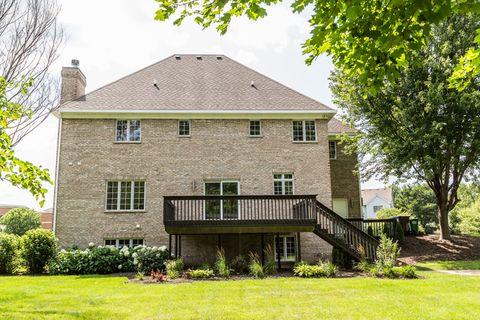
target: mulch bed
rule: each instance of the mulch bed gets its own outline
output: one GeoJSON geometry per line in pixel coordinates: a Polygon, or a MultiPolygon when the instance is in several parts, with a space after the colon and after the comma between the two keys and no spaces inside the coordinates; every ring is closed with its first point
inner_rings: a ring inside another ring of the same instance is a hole
{"type": "Polygon", "coordinates": [[[480,237],[473,237],[456,235],[452,235],[452,241],[438,241],[438,235],[425,235],[427,236],[405,237],[405,241],[401,249],[400,260],[408,264],[414,264],[418,262],[437,260],[480,260],[480,237]]]}

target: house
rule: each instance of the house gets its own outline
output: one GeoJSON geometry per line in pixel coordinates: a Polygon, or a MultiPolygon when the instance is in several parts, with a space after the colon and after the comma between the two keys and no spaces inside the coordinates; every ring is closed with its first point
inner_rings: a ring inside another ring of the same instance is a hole
{"type": "Polygon", "coordinates": [[[41,219],[41,226],[43,229],[52,230],[53,228],[53,208],[48,208],[39,212],[41,219]]]}
{"type": "Polygon", "coordinates": [[[27,207],[22,205],[4,204],[0,204],[0,217],[1,217],[6,214],[6,213],[12,209],[17,208],[27,208],[27,207]]]}
{"type": "Polygon", "coordinates": [[[361,189],[362,199],[362,209],[363,217],[367,219],[376,219],[376,212],[384,208],[393,208],[393,203],[392,190],[389,188],[380,188],[376,189],[361,189]]]}
{"type": "Polygon", "coordinates": [[[354,257],[359,257],[358,247],[363,246],[370,257],[375,253],[375,240],[349,223],[346,218],[361,217],[359,179],[353,173],[358,158],[343,153],[343,146],[337,142],[337,134],[341,132],[355,133],[333,118],[334,110],[259,73],[223,55],[174,55],[85,95],[86,79],[74,59],[71,67],[62,68],[61,105],[56,114],[60,121],[58,141],[54,218],[54,229],[62,247],[76,246],[85,247],[90,243],[119,246],[144,244],[150,246],[166,245],[177,256],[182,256],[189,265],[214,261],[217,248],[224,247],[227,258],[256,252],[264,258],[264,249],[269,245],[274,249],[279,265],[301,260],[315,261],[331,252],[332,244],[354,257]]]}

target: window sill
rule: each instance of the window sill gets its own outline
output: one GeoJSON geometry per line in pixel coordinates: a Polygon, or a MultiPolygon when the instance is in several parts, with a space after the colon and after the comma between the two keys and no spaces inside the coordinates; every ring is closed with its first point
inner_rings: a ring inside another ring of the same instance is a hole
{"type": "Polygon", "coordinates": [[[104,210],[104,213],[109,214],[115,214],[120,213],[118,214],[131,213],[145,213],[148,211],[144,210],[104,210]]]}
{"type": "Polygon", "coordinates": [[[191,135],[177,135],[178,138],[191,138],[191,135]]]}
{"type": "Polygon", "coordinates": [[[318,144],[318,141],[291,141],[295,144],[318,144]]]}
{"type": "Polygon", "coordinates": [[[248,135],[248,138],[263,138],[263,135],[248,135]]]}
{"type": "Polygon", "coordinates": [[[116,141],[113,143],[118,144],[141,144],[141,141],[116,141]]]}

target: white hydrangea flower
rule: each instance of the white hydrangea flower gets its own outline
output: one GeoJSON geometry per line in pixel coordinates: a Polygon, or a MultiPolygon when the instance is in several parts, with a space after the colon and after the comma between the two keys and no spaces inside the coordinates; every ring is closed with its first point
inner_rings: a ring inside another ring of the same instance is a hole
{"type": "Polygon", "coordinates": [[[135,251],[132,255],[133,258],[136,258],[138,255],[135,251]]]}
{"type": "Polygon", "coordinates": [[[164,245],[160,247],[161,252],[162,251],[166,251],[167,247],[164,245]]]}
{"type": "Polygon", "coordinates": [[[96,245],[92,242],[90,242],[89,245],[89,247],[93,247],[96,245]]]}
{"type": "Polygon", "coordinates": [[[122,269],[122,265],[120,265],[122,264],[118,265],[118,269],[121,270],[122,269]]]}
{"type": "Polygon", "coordinates": [[[138,260],[135,258],[134,257],[133,264],[136,265],[138,264],[138,260]]]}
{"type": "Polygon", "coordinates": [[[61,249],[60,251],[61,253],[65,253],[68,252],[64,249],[61,249]]]}

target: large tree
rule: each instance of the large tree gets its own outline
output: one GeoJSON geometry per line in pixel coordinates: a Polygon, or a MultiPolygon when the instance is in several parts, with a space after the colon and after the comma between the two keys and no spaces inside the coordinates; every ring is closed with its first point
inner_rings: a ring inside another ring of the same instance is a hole
{"type": "Polygon", "coordinates": [[[409,62],[405,70],[394,80],[384,80],[382,88],[376,95],[371,95],[368,89],[357,78],[339,70],[335,71],[331,78],[332,82],[331,86],[336,102],[345,112],[345,120],[360,129],[361,134],[357,136],[355,143],[361,155],[363,171],[367,178],[373,175],[384,177],[391,175],[408,180],[414,179],[424,181],[435,193],[441,239],[449,239],[448,215],[458,202],[457,190],[462,180],[468,176],[478,176],[480,161],[480,81],[473,81],[461,91],[450,89],[448,80],[459,60],[473,44],[475,34],[475,30],[479,28],[480,20],[474,15],[457,15],[447,19],[433,27],[426,44],[420,51],[418,58],[409,62]]]}
{"type": "Polygon", "coordinates": [[[0,75],[9,83],[20,82],[24,79],[32,79],[32,84],[27,93],[23,92],[21,86],[8,86],[7,101],[20,104],[29,110],[28,114],[24,113],[19,118],[9,119],[8,132],[12,145],[16,144],[26,135],[36,128],[50,113],[56,107],[58,100],[58,81],[50,73],[51,64],[58,58],[58,52],[63,40],[63,32],[57,21],[59,10],[56,0],[0,0],[0,75]]]}
{"type": "MultiPolygon", "coordinates": [[[[332,56],[335,65],[368,86],[371,92],[375,92],[383,83],[383,78],[394,79],[407,61],[416,56],[432,26],[455,13],[479,12],[480,4],[478,0],[463,0],[459,1],[443,0],[420,1],[416,0],[295,0],[290,2],[292,11],[296,13],[310,13],[311,35],[303,45],[304,53],[308,55],[307,64],[324,52],[332,56]]],[[[192,17],[196,23],[205,28],[213,26],[223,35],[234,17],[245,16],[253,20],[265,17],[269,6],[279,4],[282,0],[209,0],[205,1],[195,0],[154,0],[160,4],[154,19],[162,21],[174,17],[174,24],[180,25],[185,18],[192,17]]],[[[480,74],[479,50],[480,38],[477,43],[470,42],[470,49],[458,66],[451,85],[462,89],[480,74]]]]}

